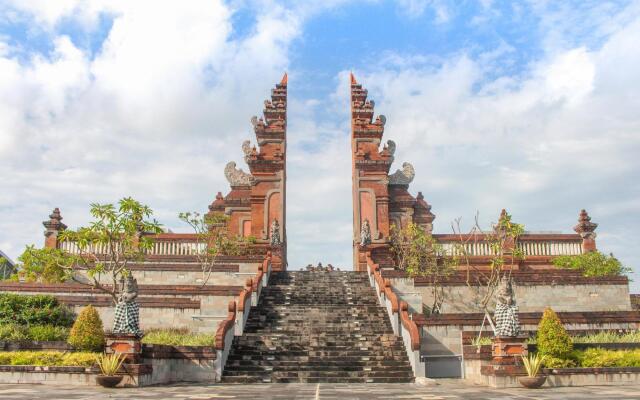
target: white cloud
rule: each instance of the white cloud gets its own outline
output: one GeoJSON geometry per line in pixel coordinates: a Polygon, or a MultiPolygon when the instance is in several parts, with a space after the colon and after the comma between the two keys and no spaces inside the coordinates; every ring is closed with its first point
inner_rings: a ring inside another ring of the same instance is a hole
{"type": "Polygon", "coordinates": [[[577,219],[579,209],[587,208],[596,222],[600,223],[600,249],[613,251],[628,265],[640,268],[640,258],[635,250],[635,240],[630,227],[639,220],[628,205],[640,203],[640,191],[635,183],[640,173],[640,116],[637,112],[640,100],[636,93],[640,88],[640,50],[632,39],[640,36],[640,17],[633,21],[619,26],[599,48],[589,50],[582,46],[561,51],[555,49],[530,65],[527,72],[518,77],[503,76],[487,81],[493,62],[486,66],[481,55],[474,59],[465,55],[455,55],[436,68],[415,66],[396,68],[375,67],[373,71],[358,76],[376,102],[376,109],[389,117],[385,136],[398,142],[397,162],[412,161],[418,173],[411,189],[414,193],[421,189],[436,215],[436,231],[447,232],[453,219],[462,215],[470,225],[477,209],[485,225],[496,219],[500,209],[506,207],[531,230],[550,230],[570,232],[577,219]]]}
{"type": "Polygon", "coordinates": [[[223,166],[230,159],[239,159],[241,138],[252,136],[249,117],[261,111],[261,103],[288,66],[288,45],[299,33],[299,17],[277,6],[257,10],[259,17],[254,30],[241,40],[231,40],[231,10],[221,2],[203,1],[183,2],[92,2],[93,13],[77,13],[78,3],[42,4],[35,2],[17,4],[26,18],[47,22],[53,50],[47,57],[33,52],[27,60],[18,58],[10,49],[0,55],[0,173],[3,177],[3,190],[0,201],[3,216],[1,241],[11,243],[6,251],[15,257],[25,243],[41,243],[41,223],[55,205],[61,207],[66,223],[76,226],[88,220],[88,203],[114,201],[125,195],[132,195],[150,204],[168,226],[177,225],[176,214],[183,209],[205,209],[218,191],[229,187],[223,176],[223,166]],[[95,18],[104,11],[114,17],[113,25],[99,51],[93,56],[58,33],[56,26],[65,18],[95,18]]]}
{"type": "Polygon", "coordinates": [[[429,9],[433,10],[434,17],[434,21],[439,24],[448,22],[451,17],[451,11],[444,0],[398,0],[397,3],[398,7],[402,14],[410,18],[417,18],[421,16],[429,9]]]}
{"type": "MultiPolygon", "coordinates": [[[[205,0],[188,2],[96,1],[15,1],[11,9],[23,19],[32,19],[49,37],[54,50],[49,54],[18,58],[6,38],[0,36],[0,175],[4,180],[0,198],[0,244],[14,258],[26,243],[42,243],[42,222],[54,206],[60,206],[67,224],[76,226],[88,220],[87,205],[95,201],[108,202],[130,194],[153,206],[161,220],[174,230],[181,230],[175,215],[181,210],[204,210],[217,191],[229,189],[222,172],[227,160],[241,161],[240,142],[253,136],[249,122],[289,64],[292,43],[301,35],[306,20],[325,9],[340,6],[342,1],[281,5],[270,2],[252,2],[257,22],[240,38],[233,37],[233,8],[225,3],[205,0]],[[114,22],[100,50],[93,55],[59,33],[58,26],[71,17],[91,32],[98,17],[106,15],[114,22]]],[[[571,230],[580,208],[587,208],[600,226],[599,245],[634,267],[640,264],[634,241],[640,192],[635,182],[639,173],[640,129],[640,55],[636,38],[640,36],[640,14],[634,5],[623,11],[597,8],[591,20],[583,13],[560,24],[564,10],[550,12],[540,4],[544,47],[543,55],[518,75],[504,73],[503,56],[516,52],[515,44],[504,41],[494,50],[477,55],[463,51],[450,55],[384,53],[379,65],[355,65],[357,78],[369,89],[378,111],[389,117],[385,136],[398,142],[397,162],[412,161],[418,172],[411,191],[422,190],[437,216],[436,231],[447,232],[452,219],[463,215],[468,225],[478,209],[485,224],[494,219],[505,206],[531,230],[571,230]],[[586,20],[601,42],[597,46],[581,43],[580,20],[586,20]]],[[[303,71],[290,71],[288,226],[290,258],[293,268],[321,260],[345,267],[351,264],[351,197],[348,98],[348,70],[336,74],[334,91],[329,98],[296,98],[295,88],[305,77],[303,71]]],[[[442,4],[442,22],[453,13],[446,2],[404,2],[417,13],[442,4]]],[[[493,9],[486,18],[501,14],[493,9]]]]}

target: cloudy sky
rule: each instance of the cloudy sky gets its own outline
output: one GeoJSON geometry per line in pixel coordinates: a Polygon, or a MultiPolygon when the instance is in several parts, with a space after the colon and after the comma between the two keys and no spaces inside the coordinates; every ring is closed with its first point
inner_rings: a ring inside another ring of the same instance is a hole
{"type": "MultiPolygon", "coordinates": [[[[487,227],[505,207],[529,230],[571,232],[581,208],[586,208],[599,225],[598,247],[619,257],[626,265],[640,269],[639,227],[640,215],[640,1],[531,1],[521,2],[412,0],[392,1],[232,1],[0,0],[0,248],[15,258],[28,243],[42,244],[42,224],[53,207],[60,207],[67,224],[74,227],[88,222],[88,204],[132,196],[152,206],[161,222],[174,231],[188,231],[177,218],[178,211],[205,210],[217,192],[229,190],[222,171],[227,161],[242,162],[241,141],[253,137],[249,117],[261,113],[262,103],[285,70],[289,72],[288,235],[291,267],[319,261],[349,268],[351,256],[351,218],[348,74],[353,71],[376,102],[376,111],[387,116],[386,138],[398,142],[397,165],[410,160],[418,170],[411,191],[422,191],[436,213],[435,231],[447,233],[453,220],[462,216],[463,227],[469,228],[477,211],[487,227]]],[[[640,274],[635,274],[634,291],[640,291],[640,274]]]]}

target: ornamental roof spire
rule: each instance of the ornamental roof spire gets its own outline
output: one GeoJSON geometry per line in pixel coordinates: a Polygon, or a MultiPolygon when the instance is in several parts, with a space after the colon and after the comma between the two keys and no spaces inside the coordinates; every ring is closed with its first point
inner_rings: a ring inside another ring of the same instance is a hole
{"type": "Polygon", "coordinates": [[[596,235],[595,230],[599,224],[591,222],[591,218],[586,210],[582,209],[579,215],[578,224],[574,227],[574,231],[578,233],[583,239],[595,239],[596,235]]]}
{"type": "Polygon", "coordinates": [[[42,222],[44,226],[47,230],[47,233],[55,231],[61,231],[66,229],[68,227],[63,223],[61,222],[63,218],[62,218],[60,210],[57,206],[49,216],[50,220],[42,222]]]}

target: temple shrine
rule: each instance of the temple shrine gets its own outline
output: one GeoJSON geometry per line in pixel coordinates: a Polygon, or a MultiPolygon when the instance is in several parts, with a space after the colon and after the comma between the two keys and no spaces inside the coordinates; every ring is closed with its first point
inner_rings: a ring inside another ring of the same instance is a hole
{"type": "MultiPolygon", "coordinates": [[[[512,347],[525,354],[524,339],[495,341],[493,353],[469,350],[470,338],[483,336],[489,329],[479,301],[485,294],[480,273],[491,269],[492,248],[484,231],[473,237],[433,232],[435,216],[421,191],[413,195],[408,191],[416,173],[410,162],[395,159],[396,142],[383,139],[387,117],[375,114],[374,105],[363,85],[350,75],[351,117],[351,150],[352,162],[353,272],[321,267],[300,271],[287,264],[286,174],[287,162],[287,77],[286,73],[264,104],[263,116],[250,118],[255,138],[242,142],[239,154],[248,167],[247,172],[234,160],[227,162],[224,172],[231,188],[226,195],[219,191],[208,208],[209,215],[226,215],[222,228],[232,237],[251,238],[248,252],[240,255],[221,254],[204,280],[196,235],[171,232],[147,235],[153,240],[143,259],[127,265],[135,282],[141,330],[170,327],[215,335],[215,348],[179,356],[164,348],[139,346],[131,386],[185,381],[251,383],[278,382],[410,382],[423,377],[455,377],[490,385],[511,385],[522,369],[502,362],[513,360],[512,347]],[[445,248],[463,245],[469,262],[441,281],[443,304],[436,314],[424,306],[433,303],[434,283],[425,277],[411,277],[397,267],[390,248],[392,224],[400,228],[414,222],[445,248]],[[176,359],[198,361],[180,364],[176,359]]],[[[576,256],[596,251],[596,224],[585,210],[576,209],[577,222],[572,233],[540,234],[525,232],[509,250],[518,249],[524,256],[503,266],[510,273],[498,304],[505,314],[520,317],[499,324],[505,332],[534,334],[545,307],[552,307],[570,332],[637,330],[640,326],[640,312],[632,308],[627,276],[585,276],[578,271],[558,268],[552,263],[557,256],[576,256]]],[[[75,282],[0,282],[0,291],[25,294],[51,294],[77,311],[88,304],[96,307],[106,327],[112,325],[115,319],[112,299],[87,285],[88,277],[78,273],[75,282]]],[[[78,251],[74,242],[59,240],[59,233],[68,228],[58,207],[46,219],[44,246],[77,255],[78,251]]],[[[558,385],[572,381],[557,377],[558,385]]],[[[495,216],[502,221],[504,213],[495,216]]]]}

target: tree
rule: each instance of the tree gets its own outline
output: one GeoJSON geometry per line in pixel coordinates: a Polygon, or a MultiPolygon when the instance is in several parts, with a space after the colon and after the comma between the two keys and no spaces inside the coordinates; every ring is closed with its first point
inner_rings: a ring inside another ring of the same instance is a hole
{"type": "Polygon", "coordinates": [[[394,255],[397,267],[406,272],[410,278],[423,277],[428,279],[432,292],[433,301],[429,310],[435,314],[440,313],[444,299],[444,289],[442,284],[445,279],[457,270],[457,257],[452,254],[448,254],[440,244],[420,226],[411,222],[404,228],[399,228],[393,224],[391,228],[391,250],[394,255]]]}
{"type": "Polygon", "coordinates": [[[195,254],[202,270],[203,278],[203,287],[207,283],[219,256],[224,255],[240,255],[247,252],[247,245],[255,243],[256,239],[250,236],[246,238],[230,235],[226,228],[229,217],[221,213],[209,213],[203,216],[197,212],[184,212],[179,214],[179,218],[191,227],[196,235],[197,239],[195,254]]]}
{"type": "Polygon", "coordinates": [[[452,224],[453,233],[459,236],[459,240],[451,251],[460,257],[466,265],[466,283],[469,288],[483,288],[479,304],[483,311],[487,313],[489,304],[493,298],[503,276],[511,277],[511,268],[504,268],[507,264],[512,265],[524,258],[524,254],[518,245],[518,240],[524,232],[524,225],[513,222],[512,216],[503,209],[498,222],[492,225],[492,231],[486,233],[480,228],[477,214],[475,220],[475,225],[468,234],[462,234],[460,227],[460,218],[452,224]],[[487,243],[491,252],[488,270],[479,269],[471,263],[470,256],[466,244],[478,242],[487,243]],[[475,272],[475,281],[472,281],[471,271],[475,272]]]}
{"type": "Polygon", "coordinates": [[[73,243],[75,250],[72,255],[59,249],[38,249],[29,245],[19,260],[23,262],[17,274],[29,281],[58,282],[70,280],[90,286],[111,296],[116,304],[120,288],[119,283],[130,274],[128,267],[129,263],[144,259],[145,252],[153,246],[153,235],[163,232],[157,220],[151,219],[153,211],[147,206],[129,197],[120,200],[116,206],[112,204],[90,204],[90,212],[94,219],[88,226],[73,230],[68,229],[59,233],[59,241],[73,243]],[[110,283],[105,283],[103,277],[110,283]]]}

